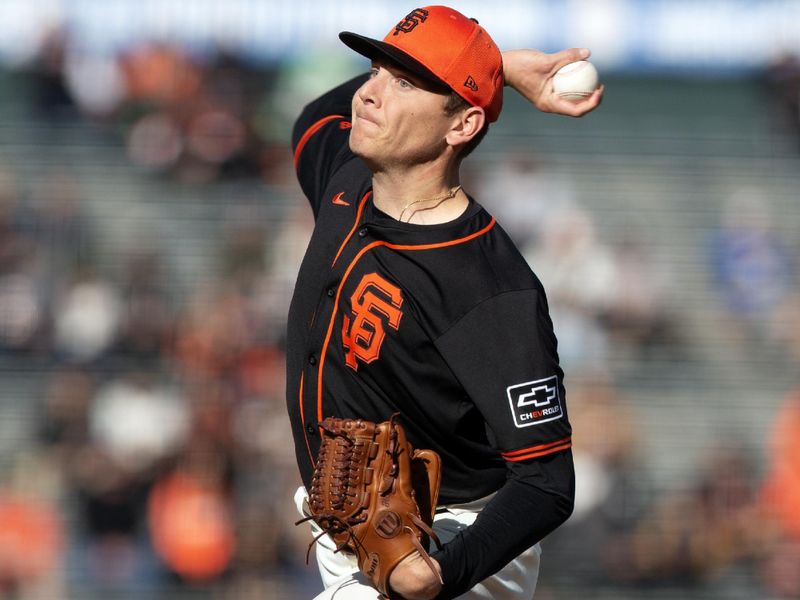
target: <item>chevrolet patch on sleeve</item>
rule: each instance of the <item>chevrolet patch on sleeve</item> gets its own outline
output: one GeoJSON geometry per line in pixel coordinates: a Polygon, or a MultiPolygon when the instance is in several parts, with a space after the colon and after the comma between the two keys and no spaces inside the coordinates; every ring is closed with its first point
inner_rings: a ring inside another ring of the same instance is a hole
{"type": "Polygon", "coordinates": [[[564,414],[560,396],[557,375],[546,378],[514,385],[507,387],[507,393],[514,422],[517,428],[521,428],[540,424],[561,418],[564,414]]]}

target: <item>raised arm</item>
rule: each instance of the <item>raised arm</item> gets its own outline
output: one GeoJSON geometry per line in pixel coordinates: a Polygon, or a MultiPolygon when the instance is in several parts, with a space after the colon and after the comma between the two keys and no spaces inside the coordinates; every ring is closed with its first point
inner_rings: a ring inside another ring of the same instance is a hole
{"type": "Polygon", "coordinates": [[[571,48],[554,53],[546,53],[531,49],[508,50],[502,53],[506,85],[512,88],[543,112],[560,114],[565,116],[580,117],[594,110],[601,102],[604,90],[602,84],[591,96],[579,101],[561,99],[554,93],[552,79],[556,72],[566,64],[586,59],[591,55],[588,49],[571,48]]]}

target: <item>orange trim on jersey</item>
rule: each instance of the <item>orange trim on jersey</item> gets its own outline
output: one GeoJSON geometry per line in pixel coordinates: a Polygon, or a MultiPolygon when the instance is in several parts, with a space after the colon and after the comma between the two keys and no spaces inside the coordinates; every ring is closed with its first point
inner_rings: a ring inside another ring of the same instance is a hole
{"type": "Polygon", "coordinates": [[[372,249],[382,246],[395,250],[406,251],[426,250],[443,248],[465,243],[485,234],[493,228],[496,222],[493,217],[485,227],[474,233],[464,237],[438,243],[414,245],[401,245],[379,240],[371,243],[361,249],[349,264],[338,286],[327,333],[320,353],[317,386],[317,416],[320,423],[323,419],[322,402],[323,378],[324,366],[327,354],[327,350],[331,339],[341,294],[344,284],[355,266],[362,256],[372,249]]]}
{"type": "Polygon", "coordinates": [[[345,238],[338,251],[332,263],[331,268],[335,265],[339,257],[352,236],[356,230],[361,217],[362,211],[368,199],[371,195],[373,191],[369,190],[363,197],[359,204],[353,226],[345,238]]]}
{"type": "Polygon", "coordinates": [[[337,119],[344,119],[344,115],[330,115],[319,120],[310,126],[303,134],[298,143],[294,153],[294,168],[297,169],[300,155],[305,145],[314,134],[326,124],[331,121],[337,119]]]}
{"type": "Polygon", "coordinates": [[[522,461],[543,456],[559,451],[571,448],[571,437],[567,437],[553,442],[534,446],[513,451],[505,452],[501,453],[502,457],[507,461],[516,462],[522,461]]]}

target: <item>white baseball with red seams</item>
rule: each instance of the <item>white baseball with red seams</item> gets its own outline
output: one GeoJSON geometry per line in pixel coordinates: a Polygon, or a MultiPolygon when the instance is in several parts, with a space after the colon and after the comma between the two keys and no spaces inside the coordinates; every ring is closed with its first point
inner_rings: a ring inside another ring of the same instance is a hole
{"type": "Polygon", "coordinates": [[[554,92],[562,98],[570,100],[581,100],[591,95],[599,84],[599,77],[598,72],[594,65],[587,61],[578,61],[566,65],[557,71],[553,78],[553,82],[554,92]]]}

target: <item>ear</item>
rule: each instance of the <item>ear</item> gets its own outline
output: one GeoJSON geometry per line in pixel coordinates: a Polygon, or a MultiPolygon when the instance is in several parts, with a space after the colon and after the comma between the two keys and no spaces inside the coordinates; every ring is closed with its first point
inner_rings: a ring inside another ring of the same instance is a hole
{"type": "Polygon", "coordinates": [[[483,127],[486,120],[485,112],[482,108],[470,106],[453,117],[453,125],[445,137],[446,142],[451,146],[461,146],[465,144],[478,134],[483,127]]]}

